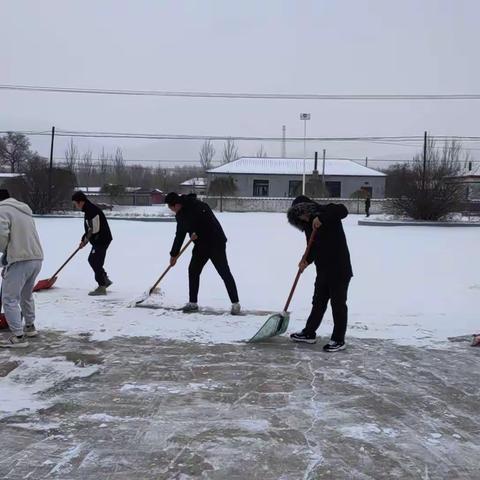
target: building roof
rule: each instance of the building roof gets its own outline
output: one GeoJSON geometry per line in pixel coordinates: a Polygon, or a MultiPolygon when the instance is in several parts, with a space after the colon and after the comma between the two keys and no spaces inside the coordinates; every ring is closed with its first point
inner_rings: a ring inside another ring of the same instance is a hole
{"type": "Polygon", "coordinates": [[[22,176],[24,176],[24,174],[22,173],[5,173],[1,172],[0,174],[0,178],[14,178],[22,176]]]}
{"type": "Polygon", "coordinates": [[[85,193],[101,193],[102,187],[90,187],[82,186],[79,186],[75,187],[75,190],[79,190],[84,192],[85,193]]]}
{"type": "MultiPolygon", "coordinates": [[[[208,173],[239,174],[268,174],[291,175],[303,175],[303,159],[296,158],[242,157],[234,161],[208,171],[208,173]]],[[[369,168],[350,160],[340,160],[328,159],[325,163],[325,175],[330,176],[347,176],[382,177],[387,176],[383,173],[369,168]]],[[[306,159],[306,173],[311,174],[314,168],[314,159],[306,159]]],[[[318,159],[318,170],[321,175],[322,172],[322,160],[318,159]]]]}
{"type": "Polygon", "coordinates": [[[198,178],[193,178],[181,183],[182,186],[191,186],[202,187],[206,186],[206,182],[207,183],[205,178],[197,177],[198,178]]]}

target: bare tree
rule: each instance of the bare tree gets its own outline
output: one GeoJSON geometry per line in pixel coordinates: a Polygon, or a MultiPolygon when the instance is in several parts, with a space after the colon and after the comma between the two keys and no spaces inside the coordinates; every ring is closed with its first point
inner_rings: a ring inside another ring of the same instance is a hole
{"type": "Polygon", "coordinates": [[[69,143],[65,151],[65,162],[66,168],[72,172],[76,172],[77,164],[79,160],[79,151],[72,138],[71,138],[69,143]]]}
{"type": "Polygon", "coordinates": [[[264,148],[263,143],[258,151],[257,150],[256,157],[259,158],[265,158],[267,157],[267,153],[265,149],[264,148]]]}
{"type": "Polygon", "coordinates": [[[4,137],[0,137],[0,165],[3,166],[7,165],[10,169],[10,172],[13,173],[21,171],[31,155],[30,146],[30,141],[25,135],[13,132],[8,132],[4,137]]]}
{"type": "Polygon", "coordinates": [[[225,142],[222,157],[222,163],[225,164],[233,161],[239,158],[238,148],[236,146],[234,140],[230,139],[229,139],[225,142]]]}
{"type": "Polygon", "coordinates": [[[70,197],[75,184],[75,175],[70,169],[54,167],[52,171],[52,185],[51,196],[48,194],[50,181],[48,161],[37,154],[32,154],[25,166],[24,175],[20,178],[16,179],[21,185],[23,192],[21,196],[30,206],[34,213],[45,214],[55,209],[64,208],[70,205],[70,197]]]}
{"type": "Polygon", "coordinates": [[[458,211],[464,192],[464,187],[454,181],[461,170],[462,161],[461,157],[462,147],[460,143],[456,141],[446,142],[442,150],[437,148],[434,139],[429,139],[427,146],[427,157],[424,162],[423,155],[415,155],[413,164],[405,167],[400,171],[408,182],[403,185],[399,197],[392,200],[390,210],[394,213],[407,216],[417,220],[427,220],[436,221],[441,219],[450,213],[458,211]]]}
{"type": "Polygon", "coordinates": [[[123,157],[123,153],[121,149],[117,147],[113,160],[113,169],[114,173],[115,183],[119,185],[123,185],[127,186],[128,181],[125,161],[123,157]]]}
{"type": "Polygon", "coordinates": [[[93,186],[91,184],[92,177],[95,172],[95,166],[93,162],[92,153],[91,151],[86,151],[83,155],[79,163],[79,182],[83,184],[81,185],[87,187],[93,186]]]}
{"type": "Polygon", "coordinates": [[[98,174],[99,172],[101,186],[107,184],[109,176],[110,176],[112,168],[112,159],[110,155],[106,154],[103,148],[98,160],[98,174]]]}
{"type": "Polygon", "coordinates": [[[215,154],[215,149],[212,142],[210,140],[206,140],[203,144],[200,151],[200,163],[202,168],[206,171],[210,169],[212,165],[212,161],[215,154]]]}

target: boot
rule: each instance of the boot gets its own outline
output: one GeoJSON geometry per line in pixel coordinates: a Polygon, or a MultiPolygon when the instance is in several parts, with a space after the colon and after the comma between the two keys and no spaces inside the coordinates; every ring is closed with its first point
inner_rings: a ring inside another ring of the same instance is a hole
{"type": "Polygon", "coordinates": [[[107,294],[106,287],[104,286],[98,286],[96,289],[88,293],[89,296],[102,296],[107,294]]]}

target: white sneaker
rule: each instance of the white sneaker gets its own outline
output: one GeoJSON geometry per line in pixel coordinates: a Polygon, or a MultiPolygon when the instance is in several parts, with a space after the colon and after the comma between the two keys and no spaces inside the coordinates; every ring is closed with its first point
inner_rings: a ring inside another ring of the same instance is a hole
{"type": "Polygon", "coordinates": [[[26,335],[28,337],[36,337],[38,334],[34,324],[30,325],[25,325],[24,330],[24,335],[26,335]]]}
{"type": "Polygon", "coordinates": [[[239,315],[241,312],[241,307],[240,303],[236,302],[238,303],[233,303],[231,309],[231,314],[234,315],[239,315]]]}
{"type": "Polygon", "coordinates": [[[8,339],[1,342],[0,343],[0,347],[3,348],[25,348],[29,346],[29,342],[27,340],[25,335],[19,336],[11,335],[8,339]]]}

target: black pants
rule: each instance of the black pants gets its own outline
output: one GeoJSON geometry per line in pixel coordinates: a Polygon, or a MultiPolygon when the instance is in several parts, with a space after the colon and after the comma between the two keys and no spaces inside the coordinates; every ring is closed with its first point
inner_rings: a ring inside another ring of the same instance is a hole
{"type": "Polygon", "coordinates": [[[200,280],[200,275],[208,260],[211,260],[216,270],[224,282],[230,299],[232,303],[237,303],[239,300],[235,281],[229,267],[227,258],[225,244],[218,246],[213,246],[206,249],[200,249],[194,248],[191,261],[189,267],[189,301],[193,303],[197,303],[200,280]]]}
{"type": "Polygon", "coordinates": [[[314,335],[321,323],[330,300],[333,317],[334,327],[331,339],[337,342],[344,342],[348,318],[347,295],[350,278],[333,278],[324,271],[317,268],[317,275],[312,303],[312,309],[304,330],[306,334],[314,335]]]}
{"type": "Polygon", "coordinates": [[[103,268],[107,252],[108,246],[93,246],[90,254],[88,258],[88,261],[95,274],[95,279],[99,286],[106,286],[107,274],[103,268]]]}
{"type": "Polygon", "coordinates": [[[370,215],[370,207],[367,207],[365,208],[366,216],[367,217],[371,216],[370,215]]]}

